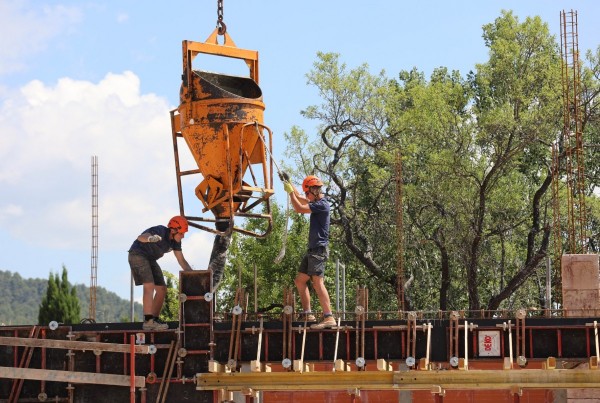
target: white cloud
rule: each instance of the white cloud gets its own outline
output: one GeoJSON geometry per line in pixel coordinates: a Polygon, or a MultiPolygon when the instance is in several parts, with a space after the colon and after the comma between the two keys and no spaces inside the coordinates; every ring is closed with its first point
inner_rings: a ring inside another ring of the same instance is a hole
{"type": "Polygon", "coordinates": [[[18,219],[23,214],[23,210],[20,206],[13,204],[9,204],[5,205],[0,205],[0,220],[9,222],[13,220],[18,219]]]}
{"type": "Polygon", "coordinates": [[[77,8],[58,5],[40,7],[35,3],[22,0],[13,0],[11,1],[0,1],[0,74],[4,74],[23,70],[27,67],[25,61],[46,48],[49,42],[61,34],[70,31],[82,21],[82,12],[77,8]]]}
{"type": "MultiPolygon", "coordinates": [[[[63,78],[53,85],[47,85],[39,81],[32,81],[24,86],[9,100],[0,105],[0,130],[3,134],[0,152],[0,185],[5,196],[0,207],[0,227],[15,237],[34,245],[87,250],[90,244],[91,212],[91,155],[98,155],[98,186],[100,243],[105,250],[127,249],[137,234],[148,227],[166,223],[178,210],[169,110],[166,100],[151,94],[141,94],[139,78],[130,71],[119,74],[108,74],[98,83],[63,78]],[[18,214],[23,225],[16,227],[10,225],[11,217],[18,214]],[[47,239],[48,232],[53,234],[51,239],[47,239]]],[[[191,234],[185,242],[196,245],[190,253],[204,255],[207,241],[191,234]]]]}

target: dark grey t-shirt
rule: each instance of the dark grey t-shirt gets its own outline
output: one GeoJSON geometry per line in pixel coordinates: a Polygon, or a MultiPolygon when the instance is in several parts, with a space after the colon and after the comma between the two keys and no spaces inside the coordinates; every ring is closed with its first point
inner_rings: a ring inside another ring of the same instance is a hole
{"type": "Polygon", "coordinates": [[[161,225],[149,228],[141,233],[148,233],[161,236],[161,241],[157,242],[141,242],[136,239],[130,247],[129,251],[147,257],[148,259],[157,260],[161,258],[164,254],[172,251],[173,250],[182,250],[181,243],[170,239],[170,230],[165,226],[161,225]]]}
{"type": "Polygon", "coordinates": [[[330,214],[330,206],[328,200],[324,197],[319,200],[309,203],[309,207],[311,211],[310,219],[308,248],[312,249],[319,246],[327,246],[329,238],[330,214]]]}

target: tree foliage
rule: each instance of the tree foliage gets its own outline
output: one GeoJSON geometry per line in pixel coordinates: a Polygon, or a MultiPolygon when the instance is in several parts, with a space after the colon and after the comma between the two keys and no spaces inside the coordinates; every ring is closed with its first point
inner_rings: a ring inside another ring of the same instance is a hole
{"type": "MultiPolygon", "coordinates": [[[[558,44],[539,17],[527,18],[522,22],[511,12],[504,11],[494,22],[483,26],[483,40],[489,51],[489,61],[477,65],[466,77],[440,66],[428,79],[416,69],[400,72],[396,80],[387,79],[384,72],[372,76],[366,64],[349,70],[336,54],[319,53],[307,80],[321,95],[322,104],[307,107],[302,115],[317,122],[317,136],[312,136],[295,126],[286,137],[289,143],[287,155],[296,165],[296,177],[315,172],[326,182],[328,196],[332,201],[332,243],[355,281],[371,288],[370,299],[380,307],[394,309],[399,305],[390,296],[398,290],[399,251],[403,251],[404,282],[410,282],[406,295],[408,309],[468,309],[472,310],[540,306],[544,303],[540,279],[544,274],[553,222],[550,185],[552,180],[550,144],[558,138],[562,129],[561,59],[558,44]],[[400,212],[404,226],[398,226],[400,212]]],[[[599,70],[597,55],[588,54],[589,67],[584,71],[586,136],[598,139],[597,103],[599,70]]],[[[590,207],[597,204],[593,191],[597,183],[595,165],[588,175],[590,207]]],[[[590,208],[592,224],[598,220],[590,208]]]]}
{"type": "MultiPolygon", "coordinates": [[[[284,289],[294,287],[293,281],[299,265],[306,248],[308,237],[308,221],[306,217],[295,213],[289,203],[284,210],[274,202],[271,210],[273,218],[273,229],[268,237],[261,239],[234,234],[229,251],[229,258],[218,296],[218,306],[220,310],[229,311],[235,305],[236,289],[242,289],[248,299],[248,305],[244,300],[239,304],[251,312],[257,312],[270,311],[274,308],[281,308],[283,304],[284,289]],[[257,304],[253,304],[256,298],[257,304]]],[[[246,225],[246,229],[262,232],[266,223],[261,219],[249,219],[246,225]]]]}
{"type": "MultiPolygon", "coordinates": [[[[19,274],[6,271],[0,271],[0,324],[11,325],[31,325],[37,323],[40,304],[47,291],[49,280],[37,278],[22,278],[19,274]]],[[[113,292],[108,291],[103,287],[97,287],[96,294],[96,322],[106,323],[115,322],[130,322],[131,310],[130,301],[121,298],[113,292]]],[[[89,304],[90,288],[82,284],[76,284],[75,286],[82,314],[89,312],[89,304]]],[[[134,321],[139,321],[142,316],[142,304],[134,302],[134,321]]]]}
{"type": "Polygon", "coordinates": [[[38,317],[38,324],[42,324],[47,325],[50,321],[55,321],[59,323],[71,324],[80,322],[80,306],[76,292],[76,288],[71,286],[68,280],[67,268],[63,266],[61,278],[58,274],[50,274],[46,295],[42,300],[39,310],[38,317]]]}
{"type": "Polygon", "coordinates": [[[164,304],[160,314],[161,319],[165,321],[179,321],[179,309],[180,305],[179,300],[179,289],[178,280],[175,275],[167,271],[162,270],[165,277],[167,290],[164,304]]]}

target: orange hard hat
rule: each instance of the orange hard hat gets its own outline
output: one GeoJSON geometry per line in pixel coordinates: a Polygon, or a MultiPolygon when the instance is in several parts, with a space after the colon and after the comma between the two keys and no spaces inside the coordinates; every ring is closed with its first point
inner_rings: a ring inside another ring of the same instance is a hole
{"type": "Polygon", "coordinates": [[[186,219],[182,216],[175,216],[170,219],[170,220],[168,224],[168,228],[175,229],[180,233],[182,234],[187,232],[188,230],[188,223],[186,219]]]}
{"type": "Polygon", "coordinates": [[[317,186],[323,186],[323,182],[317,177],[313,175],[309,175],[304,179],[302,184],[302,188],[304,192],[308,192],[310,187],[317,186]]]}

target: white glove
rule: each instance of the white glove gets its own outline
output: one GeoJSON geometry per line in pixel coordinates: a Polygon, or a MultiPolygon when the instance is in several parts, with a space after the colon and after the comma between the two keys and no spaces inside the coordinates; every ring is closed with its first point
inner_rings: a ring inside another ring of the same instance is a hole
{"type": "Polygon", "coordinates": [[[153,242],[153,243],[161,241],[163,239],[158,235],[150,235],[147,240],[147,242],[153,242]]]}

